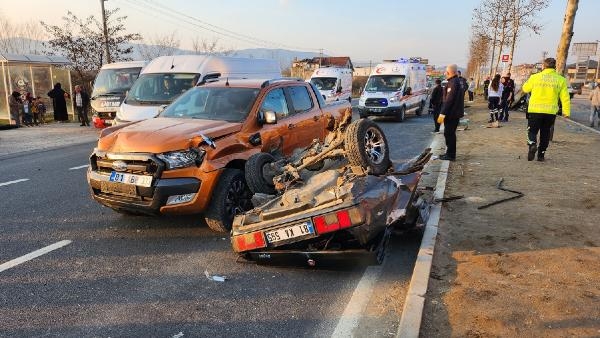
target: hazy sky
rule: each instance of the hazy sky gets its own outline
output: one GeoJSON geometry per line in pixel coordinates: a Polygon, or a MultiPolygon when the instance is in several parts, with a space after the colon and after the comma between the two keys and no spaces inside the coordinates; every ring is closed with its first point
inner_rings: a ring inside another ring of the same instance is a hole
{"type": "MultiPolygon", "coordinates": [[[[174,33],[180,41],[180,48],[191,48],[191,41],[196,37],[207,40],[219,39],[219,44],[224,48],[240,49],[260,47],[294,49],[317,52],[322,48],[326,54],[336,56],[349,55],[355,63],[410,56],[420,56],[429,58],[431,64],[441,65],[455,62],[463,67],[467,61],[472,10],[483,0],[412,0],[362,0],[254,0],[194,0],[109,0],[104,3],[107,9],[120,8],[120,14],[128,16],[126,23],[127,31],[139,33],[147,39],[174,33]],[[226,30],[223,34],[217,34],[211,30],[223,32],[222,28],[226,30]]],[[[69,10],[81,18],[94,15],[100,18],[100,0],[27,0],[27,11],[21,6],[2,6],[0,13],[13,22],[38,21],[42,20],[51,24],[62,24],[62,18],[69,10]]],[[[541,36],[531,36],[528,32],[519,42],[514,57],[516,63],[535,62],[540,59],[543,51],[548,51],[551,57],[555,54],[562,27],[566,0],[552,0],[549,8],[540,13],[538,20],[544,27],[541,36]]],[[[581,0],[575,23],[573,42],[593,42],[600,39],[599,0],[581,0]]]]}

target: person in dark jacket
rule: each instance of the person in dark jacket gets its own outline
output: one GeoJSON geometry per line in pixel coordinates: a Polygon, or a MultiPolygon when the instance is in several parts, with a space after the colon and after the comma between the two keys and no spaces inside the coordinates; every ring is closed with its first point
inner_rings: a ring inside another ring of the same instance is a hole
{"type": "Polygon", "coordinates": [[[433,114],[434,123],[435,127],[434,132],[440,132],[440,123],[437,122],[441,109],[442,105],[443,95],[441,84],[441,80],[436,78],[435,82],[435,86],[432,91],[430,99],[430,108],[433,114]]]}
{"type": "Polygon", "coordinates": [[[20,114],[22,102],[21,98],[21,94],[17,91],[13,91],[11,95],[9,97],[9,105],[10,119],[14,121],[16,127],[20,127],[21,125],[21,119],[20,114]]]}
{"type": "Polygon", "coordinates": [[[66,103],[66,99],[70,98],[69,94],[62,89],[60,83],[56,83],[51,91],[47,95],[52,98],[54,113],[54,120],[58,122],[63,122],[68,120],[68,116],[66,103]]]}
{"type": "Polygon", "coordinates": [[[88,111],[88,107],[90,100],[89,95],[84,91],[80,85],[76,85],[74,89],[75,91],[74,98],[75,108],[77,112],[79,122],[81,123],[80,126],[90,126],[87,111],[88,111]]]}
{"type": "Polygon", "coordinates": [[[442,107],[438,120],[438,122],[444,124],[444,134],[446,146],[446,153],[440,156],[439,159],[453,161],[456,159],[456,130],[460,120],[464,115],[464,103],[465,87],[459,82],[461,81],[457,75],[457,64],[451,64],[446,67],[446,75],[448,82],[445,89],[442,107]]]}
{"type": "Polygon", "coordinates": [[[503,122],[508,122],[509,114],[509,109],[514,101],[514,93],[515,85],[514,80],[511,79],[511,75],[509,72],[503,79],[503,88],[501,100],[501,107],[502,109],[500,115],[499,120],[503,122]]]}
{"type": "Polygon", "coordinates": [[[488,98],[488,88],[491,82],[490,77],[488,76],[483,83],[484,89],[484,98],[487,102],[488,98]]]}

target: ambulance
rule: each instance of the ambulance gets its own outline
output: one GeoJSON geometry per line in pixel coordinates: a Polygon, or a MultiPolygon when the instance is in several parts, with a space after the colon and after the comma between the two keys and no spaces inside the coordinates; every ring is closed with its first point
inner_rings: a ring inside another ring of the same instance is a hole
{"type": "Polygon", "coordinates": [[[413,112],[417,115],[421,115],[423,113],[428,94],[427,88],[426,69],[426,65],[419,63],[417,59],[400,59],[396,60],[386,60],[374,68],[369,77],[359,100],[358,109],[360,118],[371,116],[393,117],[398,122],[404,121],[406,114],[413,112]]]}
{"type": "Polygon", "coordinates": [[[315,70],[311,76],[310,81],[320,92],[327,103],[344,100],[351,102],[352,82],[352,69],[348,68],[328,67],[323,67],[315,70]]]}

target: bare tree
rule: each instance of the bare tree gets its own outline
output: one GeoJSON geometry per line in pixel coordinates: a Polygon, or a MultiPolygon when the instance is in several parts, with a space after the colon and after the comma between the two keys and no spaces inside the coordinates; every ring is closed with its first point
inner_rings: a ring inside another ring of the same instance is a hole
{"type": "Polygon", "coordinates": [[[192,51],[196,54],[219,55],[228,56],[235,55],[235,52],[233,48],[225,48],[219,45],[219,39],[215,38],[210,41],[196,37],[192,42],[192,51]]]}
{"type": "Polygon", "coordinates": [[[5,17],[0,15],[0,50],[10,53],[21,54],[40,54],[44,52],[42,41],[45,37],[42,27],[36,22],[32,21],[14,24],[5,17]]]}
{"type": "Polygon", "coordinates": [[[489,75],[492,76],[494,72],[494,61],[497,46],[499,50],[498,53],[501,53],[502,47],[498,43],[501,41],[497,39],[498,34],[501,30],[499,18],[505,5],[504,0],[490,0],[488,1],[483,1],[478,7],[474,9],[472,19],[472,30],[474,35],[480,35],[486,37],[491,42],[490,46],[491,52],[489,75]]]}
{"type": "MultiPolygon", "coordinates": [[[[63,18],[63,26],[51,25],[41,22],[42,26],[50,37],[50,40],[44,43],[50,54],[62,55],[69,59],[79,81],[86,82],[90,75],[100,69],[104,61],[103,30],[102,25],[94,16],[90,16],[85,19],[81,19],[69,11],[63,18]]],[[[113,18],[119,9],[106,11],[111,59],[115,61],[131,60],[129,56],[133,49],[128,43],[141,39],[138,34],[129,33],[125,34],[126,29],[124,25],[125,16],[113,18]]]]}
{"type": "Polygon", "coordinates": [[[478,34],[472,36],[470,42],[469,55],[469,59],[466,72],[468,75],[468,77],[476,77],[476,83],[479,84],[481,76],[482,70],[489,58],[490,48],[490,39],[482,35],[478,34]]]}
{"type": "Polygon", "coordinates": [[[556,62],[556,69],[560,74],[564,75],[566,67],[566,63],[568,55],[568,52],[573,34],[573,29],[575,17],[578,7],[578,0],[568,0],[564,20],[562,32],[560,41],[557,49],[556,62]]]}
{"type": "Polygon", "coordinates": [[[176,38],[176,33],[174,30],[171,34],[167,34],[162,36],[155,36],[151,38],[147,41],[143,40],[144,44],[138,46],[138,50],[143,59],[147,60],[151,60],[157,57],[161,56],[174,55],[178,51],[180,44],[180,40],[176,38]]]}
{"type": "Polygon", "coordinates": [[[512,0],[512,30],[510,54],[511,56],[508,67],[509,71],[512,67],[512,61],[516,44],[522,32],[526,31],[530,31],[536,34],[540,34],[541,29],[541,25],[535,22],[536,15],[542,10],[549,6],[549,0],[512,0]]]}

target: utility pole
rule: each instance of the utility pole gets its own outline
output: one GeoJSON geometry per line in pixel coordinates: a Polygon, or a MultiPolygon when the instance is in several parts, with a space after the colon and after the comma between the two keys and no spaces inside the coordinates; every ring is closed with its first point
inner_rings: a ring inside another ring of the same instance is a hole
{"type": "Polygon", "coordinates": [[[104,2],[108,0],[100,0],[102,13],[103,30],[104,34],[105,52],[105,57],[106,63],[111,63],[112,61],[111,60],[109,48],[107,24],[106,16],[104,6],[104,2]]]}
{"type": "Polygon", "coordinates": [[[573,29],[575,17],[578,8],[578,4],[579,0],[568,0],[564,20],[562,32],[560,41],[557,49],[556,62],[556,70],[559,74],[564,75],[566,67],[568,52],[573,34],[574,34],[573,29]]]}
{"type": "Polygon", "coordinates": [[[319,68],[321,68],[322,63],[323,53],[324,51],[322,47],[320,50],[319,48],[319,68]]]}

